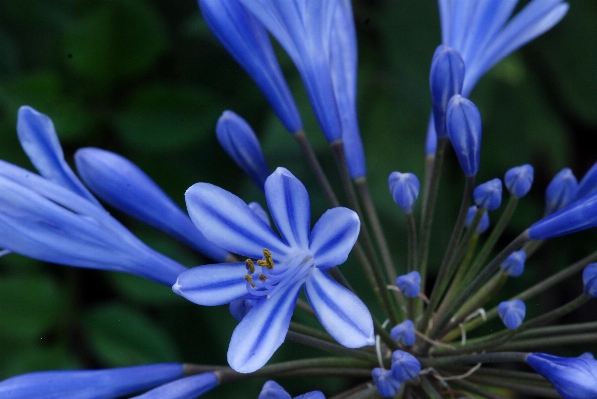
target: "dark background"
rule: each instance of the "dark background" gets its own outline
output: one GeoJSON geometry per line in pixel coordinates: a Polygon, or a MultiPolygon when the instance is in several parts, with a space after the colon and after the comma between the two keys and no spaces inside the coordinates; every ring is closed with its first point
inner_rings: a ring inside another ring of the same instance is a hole
{"type": "MultiPolygon", "coordinates": [[[[290,135],[283,128],[254,84],[211,35],[193,0],[10,0],[0,2],[0,158],[30,168],[15,135],[16,111],[20,105],[28,104],[53,118],[69,163],[75,150],[89,145],[111,150],[128,157],[155,179],[182,207],[184,190],[197,181],[211,182],[240,195],[244,200],[264,202],[262,194],[219,148],[213,130],[220,112],[230,108],[248,120],[260,138],[270,167],[285,166],[303,180],[311,194],[314,220],[327,208],[290,135]]],[[[43,369],[114,367],[168,361],[226,364],[227,344],[235,323],[226,308],[201,308],[173,294],[169,289],[134,276],[49,265],[12,254],[0,259],[0,378],[43,369]]],[[[502,245],[542,215],[546,183],[563,167],[570,167],[579,179],[597,159],[597,152],[591,144],[597,132],[597,3],[591,0],[576,0],[564,20],[551,31],[494,67],[478,84],[471,97],[482,113],[484,128],[479,183],[502,175],[512,166],[530,162],[535,168],[535,183],[530,195],[520,205],[502,245]]],[[[434,1],[358,0],[354,4],[359,43],[359,118],[366,149],[369,180],[399,271],[404,271],[406,242],[404,221],[387,190],[387,176],[394,170],[415,172],[422,179],[424,136],[430,108],[428,74],[431,57],[440,40],[437,5],[434,1]]],[[[554,240],[528,261],[524,276],[510,281],[500,299],[508,298],[522,288],[595,250],[596,234],[589,232],[554,240]]],[[[457,164],[450,153],[438,208],[431,257],[432,268],[440,261],[457,211],[463,180],[457,164]]],[[[315,122],[297,73],[288,58],[279,50],[281,64],[301,110],[307,132],[333,181],[338,181],[329,149],[315,122]]],[[[147,244],[188,266],[205,263],[205,259],[172,239],[114,211],[115,215],[147,244]]],[[[530,316],[575,297],[582,288],[578,276],[548,294],[527,303],[530,316]]],[[[263,380],[220,388],[209,397],[222,397],[233,392],[256,398],[263,380]]],[[[288,342],[274,355],[274,360],[326,354],[288,342]]],[[[293,394],[322,387],[319,378],[301,382],[279,379],[293,394]]],[[[355,286],[364,289],[358,268],[351,259],[342,269],[355,286]]],[[[564,321],[591,321],[595,314],[588,305],[564,321]]],[[[347,383],[342,379],[330,379],[324,390],[331,393],[347,383]]],[[[558,354],[578,355],[586,346],[563,348],[558,354]]],[[[500,210],[489,215],[495,224],[500,210]]],[[[362,295],[372,305],[371,296],[362,295]]]]}

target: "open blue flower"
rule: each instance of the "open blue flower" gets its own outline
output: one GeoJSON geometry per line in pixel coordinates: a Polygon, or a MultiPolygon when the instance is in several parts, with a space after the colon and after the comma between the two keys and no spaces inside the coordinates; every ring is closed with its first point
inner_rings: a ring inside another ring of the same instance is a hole
{"type": "Polygon", "coordinates": [[[206,183],[196,183],[185,194],[188,209],[192,220],[203,234],[215,244],[232,252],[249,258],[245,262],[200,266],[181,274],[173,288],[175,292],[195,303],[208,306],[227,304],[240,299],[257,299],[233,333],[228,352],[228,362],[237,371],[245,373],[255,371],[265,364],[284,340],[299,292],[304,285],[307,298],[325,329],[341,344],[350,348],[374,344],[372,318],[364,303],[353,293],[336,282],[324,271],[345,261],[358,236],[360,222],[355,212],[341,207],[328,210],[310,230],[310,206],[308,194],[303,184],[286,169],[280,167],[267,179],[264,187],[268,206],[281,238],[240,198],[216,186],[206,183]]]}

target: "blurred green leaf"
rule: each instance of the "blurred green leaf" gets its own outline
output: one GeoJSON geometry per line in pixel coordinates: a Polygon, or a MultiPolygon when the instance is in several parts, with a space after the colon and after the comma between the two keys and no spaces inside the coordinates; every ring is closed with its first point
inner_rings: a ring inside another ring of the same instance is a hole
{"type": "Polygon", "coordinates": [[[129,106],[121,113],[115,116],[115,124],[120,133],[127,144],[146,151],[157,152],[181,150],[193,143],[198,143],[214,134],[216,121],[223,108],[208,92],[185,87],[173,87],[161,84],[144,87],[136,93],[129,106]]]}
{"type": "Polygon", "coordinates": [[[145,71],[155,62],[166,46],[166,34],[161,20],[147,3],[136,0],[113,0],[95,4],[77,23],[67,26],[64,36],[64,51],[68,56],[68,65],[75,71],[82,76],[101,83],[108,83],[115,79],[145,71]]]}
{"type": "Polygon", "coordinates": [[[4,358],[2,364],[0,371],[0,378],[16,375],[23,373],[34,371],[70,369],[76,369],[80,366],[76,360],[72,357],[67,348],[61,345],[54,345],[50,347],[36,346],[31,346],[19,351],[12,356],[4,358]]]}
{"type": "Polygon", "coordinates": [[[123,273],[111,273],[106,275],[112,284],[124,297],[139,303],[144,304],[158,306],[163,306],[184,300],[174,293],[171,288],[156,283],[136,276],[123,273]]]}
{"type": "Polygon", "coordinates": [[[5,277],[0,280],[0,336],[25,341],[33,339],[39,339],[42,335],[59,321],[64,310],[65,304],[59,288],[50,277],[40,275],[35,276],[17,277],[5,277]]]}
{"type": "Polygon", "coordinates": [[[88,312],[83,319],[83,323],[87,332],[92,347],[98,356],[105,362],[107,366],[114,367],[170,361],[176,361],[179,357],[175,345],[161,327],[149,320],[142,314],[122,305],[106,305],[88,312]]]}

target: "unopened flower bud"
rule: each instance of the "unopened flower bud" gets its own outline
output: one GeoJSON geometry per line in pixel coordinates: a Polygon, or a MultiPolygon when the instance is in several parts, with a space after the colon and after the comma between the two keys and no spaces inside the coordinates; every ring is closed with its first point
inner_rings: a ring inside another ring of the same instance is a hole
{"type": "Polygon", "coordinates": [[[502,183],[500,179],[496,178],[491,180],[476,187],[473,192],[473,197],[475,202],[478,207],[482,207],[490,211],[496,210],[500,206],[502,198],[502,183]]]}
{"type": "Polygon", "coordinates": [[[521,275],[524,270],[524,266],[526,259],[526,252],[522,250],[518,250],[509,255],[500,266],[504,273],[511,277],[517,277],[521,275]]]}
{"type": "Polygon", "coordinates": [[[592,297],[597,297],[597,263],[593,263],[588,265],[587,265],[583,271],[582,280],[583,278],[584,293],[592,297]]]}
{"type": "Polygon", "coordinates": [[[410,380],[418,376],[421,369],[421,366],[419,362],[415,357],[408,353],[400,350],[395,350],[392,355],[392,364],[391,371],[393,377],[402,382],[410,380]]]}
{"type": "Polygon", "coordinates": [[[405,296],[411,298],[417,298],[420,292],[421,277],[418,271],[414,271],[405,275],[399,276],[396,280],[396,284],[400,290],[405,296]]]}
{"type": "Polygon", "coordinates": [[[446,117],[446,124],[449,137],[461,167],[465,175],[470,177],[476,175],[479,167],[482,130],[481,129],[481,116],[476,106],[469,100],[457,94],[452,97],[449,102],[446,117]]]}
{"type": "Polygon", "coordinates": [[[523,301],[517,299],[513,299],[515,300],[501,302],[498,306],[497,310],[500,317],[504,324],[508,329],[513,330],[517,329],[522,323],[524,319],[526,312],[526,307],[523,301]]]}
{"type": "MultiPolygon", "coordinates": [[[[489,227],[490,223],[487,211],[484,212],[478,225],[476,231],[479,235],[486,231],[489,227]]],[[[477,206],[474,205],[469,208],[466,219],[465,224],[467,228],[471,226],[478,210],[477,206]]]]}
{"type": "Polygon", "coordinates": [[[412,213],[413,207],[419,193],[420,185],[418,178],[413,173],[408,173],[392,172],[389,177],[388,182],[392,196],[397,205],[402,209],[404,213],[408,214],[412,213]]]}
{"type": "Polygon", "coordinates": [[[415,332],[414,323],[410,320],[406,320],[401,323],[393,327],[390,332],[390,335],[392,339],[402,345],[409,347],[413,345],[415,341],[415,332]]]}
{"type": "Polygon", "coordinates": [[[504,182],[511,195],[517,198],[520,198],[526,195],[529,191],[532,185],[534,176],[534,170],[532,166],[527,164],[520,166],[511,168],[506,173],[504,177],[504,182]]]}
{"type": "Polygon", "coordinates": [[[549,215],[561,209],[570,203],[575,199],[578,189],[578,183],[576,178],[569,168],[564,168],[554,177],[547,187],[546,192],[546,205],[545,214],[549,215]]]}

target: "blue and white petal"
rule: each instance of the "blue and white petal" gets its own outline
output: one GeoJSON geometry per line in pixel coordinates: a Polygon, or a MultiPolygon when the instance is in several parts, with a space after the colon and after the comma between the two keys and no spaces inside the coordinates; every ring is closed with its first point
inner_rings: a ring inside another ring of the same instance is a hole
{"type": "Polygon", "coordinates": [[[212,259],[223,262],[229,254],[225,251],[211,243],[198,231],[189,218],[167,195],[154,181],[137,166],[125,158],[112,152],[96,148],[84,148],[76,151],[75,158],[78,172],[87,185],[100,198],[115,208],[163,231],[186,243],[212,259]]]}
{"type": "Polygon", "coordinates": [[[43,114],[28,106],[19,107],[17,123],[17,131],[20,142],[25,152],[33,164],[42,176],[55,183],[78,194],[99,207],[99,203],[75,175],[64,159],[64,155],[52,121],[47,115],[43,114]]]}
{"type": "Polygon", "coordinates": [[[173,287],[173,291],[192,302],[200,305],[211,306],[227,304],[244,297],[248,295],[246,284],[244,277],[247,273],[245,262],[237,262],[239,263],[216,264],[200,266],[190,269],[179,275],[177,280],[173,287]]]}
{"type": "Polygon", "coordinates": [[[324,269],[336,266],[345,262],[357,239],[360,229],[360,221],[356,213],[349,209],[341,207],[337,207],[326,211],[316,223],[311,232],[309,248],[315,259],[316,265],[319,269],[324,269]]]}
{"type": "Polygon", "coordinates": [[[179,379],[153,389],[141,395],[130,398],[131,399],[194,399],[216,387],[219,383],[218,379],[215,373],[211,372],[207,372],[179,379]]]}
{"type": "Polygon", "coordinates": [[[280,260],[287,254],[288,248],[272,230],[243,200],[231,193],[219,187],[206,183],[196,183],[187,190],[185,197],[189,214],[193,222],[206,238],[216,245],[233,253],[252,258],[261,258],[263,249],[268,248],[272,253],[274,260],[280,260]]]}
{"type": "Polygon", "coordinates": [[[309,242],[310,218],[310,206],[309,197],[305,187],[294,175],[285,168],[279,167],[267,179],[265,183],[265,192],[268,205],[272,218],[278,230],[287,244],[291,247],[296,248],[308,248],[309,242]]]}
{"type": "Polygon", "coordinates": [[[302,284],[292,284],[283,291],[278,292],[270,298],[264,297],[255,305],[237,326],[233,333],[228,351],[228,362],[235,371],[242,373],[249,373],[257,370],[266,364],[278,347],[283,343],[289,327],[290,321],[302,284]]]}
{"type": "Polygon", "coordinates": [[[315,269],[311,273],[305,285],[305,290],[308,300],[321,323],[328,333],[342,345],[349,348],[357,348],[374,344],[373,322],[369,311],[364,303],[353,293],[338,283],[321,270],[315,269]]]}

